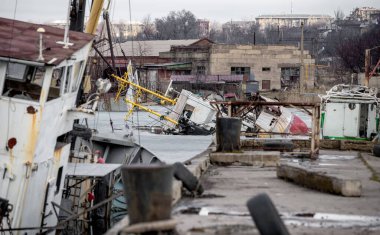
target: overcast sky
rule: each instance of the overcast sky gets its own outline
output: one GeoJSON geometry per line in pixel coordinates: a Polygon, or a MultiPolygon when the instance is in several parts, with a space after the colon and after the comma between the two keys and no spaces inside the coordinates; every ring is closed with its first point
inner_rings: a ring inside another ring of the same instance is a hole
{"type": "MultiPolygon", "coordinates": [[[[334,10],[341,9],[347,15],[356,7],[370,6],[371,7],[380,8],[380,0],[255,0],[158,0],[131,0],[132,21],[139,21],[147,15],[151,15],[152,19],[165,16],[171,11],[176,11],[184,9],[191,11],[198,18],[206,19],[223,23],[230,20],[249,20],[264,14],[290,14],[292,8],[293,14],[327,14],[334,17],[334,10]]],[[[33,21],[37,23],[42,23],[55,20],[61,20],[66,19],[68,0],[0,0],[0,17],[13,18],[20,20],[33,21]]],[[[112,21],[129,20],[129,13],[128,0],[112,0],[112,4],[110,9],[112,21]]]]}

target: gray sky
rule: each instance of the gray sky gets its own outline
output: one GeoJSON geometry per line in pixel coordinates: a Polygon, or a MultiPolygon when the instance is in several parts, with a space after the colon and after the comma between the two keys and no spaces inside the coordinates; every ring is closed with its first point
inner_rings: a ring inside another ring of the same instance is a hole
{"type": "MultiPolygon", "coordinates": [[[[223,23],[230,20],[248,20],[263,14],[289,14],[293,5],[293,14],[326,14],[334,16],[334,11],[340,8],[347,16],[354,7],[370,6],[371,7],[380,8],[380,0],[279,0],[203,0],[131,0],[132,21],[140,21],[144,16],[151,15],[152,19],[166,15],[171,11],[176,11],[184,9],[188,10],[194,13],[197,18],[202,18],[223,23]]],[[[0,0],[0,17],[13,18],[40,23],[56,20],[61,20],[66,19],[68,0],[0,0]]],[[[110,10],[113,21],[125,20],[129,20],[129,15],[128,0],[113,0],[110,10]]]]}

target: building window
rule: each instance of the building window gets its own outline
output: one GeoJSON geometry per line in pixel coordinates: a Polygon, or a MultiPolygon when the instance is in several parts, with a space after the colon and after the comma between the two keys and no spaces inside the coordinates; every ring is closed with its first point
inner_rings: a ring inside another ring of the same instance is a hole
{"type": "Polygon", "coordinates": [[[262,71],[264,72],[268,72],[272,70],[271,69],[270,67],[262,67],[262,71]]]}
{"type": "Polygon", "coordinates": [[[200,75],[205,75],[205,66],[197,66],[197,74],[200,75]]]}
{"type": "Polygon", "coordinates": [[[300,68],[298,67],[285,67],[281,68],[281,87],[282,89],[287,88],[297,88],[299,87],[300,73],[300,68]]]}
{"type": "Polygon", "coordinates": [[[270,80],[262,80],[262,89],[265,90],[270,90],[270,80]]]}
{"type": "Polygon", "coordinates": [[[249,75],[250,73],[250,67],[231,67],[231,74],[234,75],[249,75]]]}

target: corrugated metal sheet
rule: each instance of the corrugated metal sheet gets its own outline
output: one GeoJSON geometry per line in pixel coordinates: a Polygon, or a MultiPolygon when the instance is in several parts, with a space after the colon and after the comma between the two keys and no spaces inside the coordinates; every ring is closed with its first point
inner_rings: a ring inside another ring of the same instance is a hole
{"type": "Polygon", "coordinates": [[[24,22],[20,21],[3,18],[0,18],[0,57],[12,58],[17,59],[37,62],[37,60],[39,53],[39,34],[36,30],[41,27],[45,29],[45,33],[43,35],[43,45],[44,49],[43,51],[44,63],[50,62],[53,58],[57,59],[50,64],[56,65],[68,58],[75,52],[83,47],[95,37],[92,35],[79,32],[70,31],[69,36],[70,42],[75,44],[67,49],[63,48],[62,44],[57,44],[57,41],[63,41],[64,31],[65,30],[49,26],[24,22]]]}
{"type": "Polygon", "coordinates": [[[68,163],[67,168],[67,175],[69,176],[84,177],[103,177],[110,173],[111,172],[119,168],[123,164],[106,164],[86,163],[68,163]]]}
{"type": "MultiPolygon", "coordinates": [[[[115,50],[114,52],[115,56],[123,56],[121,49],[124,51],[125,55],[130,56],[159,56],[159,52],[167,52],[171,50],[171,46],[177,46],[181,45],[186,46],[198,41],[196,38],[191,40],[161,40],[139,41],[129,41],[125,42],[114,48],[115,50]]],[[[104,56],[111,56],[107,46],[102,50],[104,56]]]]}
{"type": "Polygon", "coordinates": [[[271,114],[267,113],[264,110],[263,113],[262,111],[256,121],[256,125],[262,129],[263,130],[267,132],[272,131],[273,128],[276,122],[276,119],[278,119],[271,114]]]}

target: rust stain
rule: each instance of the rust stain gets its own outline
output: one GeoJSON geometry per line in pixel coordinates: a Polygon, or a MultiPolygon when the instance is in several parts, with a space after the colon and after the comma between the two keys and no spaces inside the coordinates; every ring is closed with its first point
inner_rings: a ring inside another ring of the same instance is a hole
{"type": "Polygon", "coordinates": [[[55,149],[54,153],[54,157],[55,163],[59,163],[61,158],[62,152],[62,148],[57,148],[59,149],[55,149]]]}
{"type": "Polygon", "coordinates": [[[33,161],[33,157],[36,146],[38,134],[37,119],[36,114],[33,114],[31,118],[31,123],[28,135],[28,141],[26,147],[26,161],[34,162],[33,161]]]}
{"type": "Polygon", "coordinates": [[[17,139],[13,137],[14,138],[10,138],[8,141],[8,144],[7,145],[9,149],[13,149],[13,148],[17,143],[17,139]]]}
{"type": "Polygon", "coordinates": [[[30,114],[34,114],[39,110],[36,109],[32,106],[28,106],[27,109],[27,113],[30,114]]]}
{"type": "Polygon", "coordinates": [[[13,172],[14,158],[13,151],[11,148],[9,152],[10,154],[10,162],[8,167],[9,169],[10,175],[11,177],[13,176],[13,172]]]}

